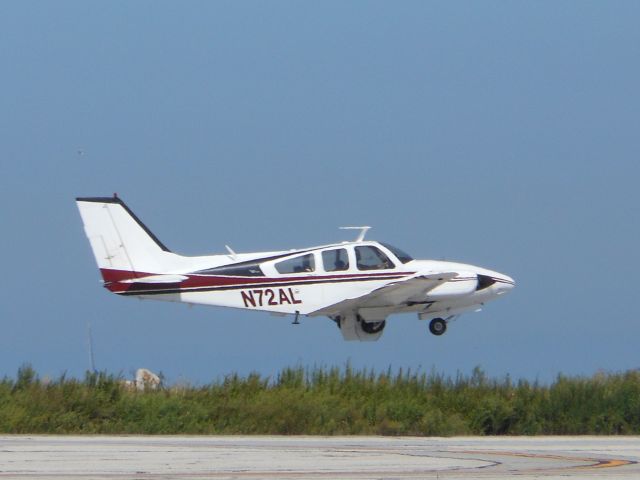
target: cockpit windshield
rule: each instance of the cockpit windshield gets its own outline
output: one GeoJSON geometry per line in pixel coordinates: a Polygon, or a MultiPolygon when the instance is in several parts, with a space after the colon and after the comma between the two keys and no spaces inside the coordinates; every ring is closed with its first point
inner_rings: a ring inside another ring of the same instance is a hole
{"type": "Polygon", "coordinates": [[[413,260],[413,259],[410,255],[398,248],[393,246],[386,243],[380,243],[389,250],[404,264],[405,264],[413,260]]]}

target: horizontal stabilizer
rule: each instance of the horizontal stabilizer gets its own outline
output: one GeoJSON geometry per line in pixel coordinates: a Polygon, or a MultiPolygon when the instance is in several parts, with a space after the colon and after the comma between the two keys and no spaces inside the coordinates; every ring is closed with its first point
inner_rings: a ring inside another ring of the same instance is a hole
{"type": "Polygon", "coordinates": [[[134,278],[120,281],[120,283],[128,283],[132,284],[137,283],[154,284],[175,283],[179,283],[189,278],[183,275],[171,274],[160,274],[158,275],[152,275],[138,278],[134,278]]]}

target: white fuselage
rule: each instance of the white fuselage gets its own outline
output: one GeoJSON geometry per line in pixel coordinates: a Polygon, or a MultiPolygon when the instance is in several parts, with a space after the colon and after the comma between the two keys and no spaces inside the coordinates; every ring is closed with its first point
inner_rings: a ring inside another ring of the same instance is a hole
{"type": "Polygon", "coordinates": [[[299,251],[254,253],[243,255],[244,261],[273,257],[278,258],[258,263],[265,276],[251,277],[204,274],[194,273],[194,267],[199,271],[229,263],[229,256],[192,257],[193,263],[186,268],[167,273],[188,275],[189,282],[184,282],[180,289],[164,294],[157,290],[146,294],[141,291],[136,295],[141,297],[198,304],[257,310],[283,314],[322,315],[326,313],[313,313],[348,298],[357,298],[411,275],[456,271],[458,276],[426,293],[423,298],[417,298],[407,304],[380,303],[364,307],[369,315],[373,312],[384,318],[393,313],[418,312],[423,319],[454,315],[473,309],[511,290],[515,284],[511,278],[503,274],[476,266],[452,262],[429,260],[412,260],[403,264],[392,253],[376,242],[353,242],[303,250],[321,258],[323,251],[332,250],[338,247],[346,249],[351,258],[354,245],[374,245],[383,250],[395,265],[391,269],[361,271],[354,260],[350,262],[350,268],[335,273],[323,270],[322,262],[316,259],[314,271],[283,275],[276,270],[275,264],[281,261],[283,255],[297,256],[299,251]],[[478,290],[478,274],[496,280],[491,285],[478,290]]]}
{"type": "Polygon", "coordinates": [[[197,256],[193,257],[178,255],[167,249],[118,197],[78,197],[77,202],[87,235],[106,288],[120,295],[297,315],[318,316],[328,316],[337,323],[346,339],[375,340],[380,336],[387,316],[396,313],[417,312],[420,319],[431,319],[430,330],[438,336],[444,332],[448,320],[465,311],[477,309],[487,301],[498,297],[514,287],[513,279],[503,274],[468,264],[428,260],[415,260],[404,252],[388,244],[363,240],[367,227],[359,227],[362,231],[357,240],[299,250],[237,254],[230,249],[228,255],[197,256]]]}

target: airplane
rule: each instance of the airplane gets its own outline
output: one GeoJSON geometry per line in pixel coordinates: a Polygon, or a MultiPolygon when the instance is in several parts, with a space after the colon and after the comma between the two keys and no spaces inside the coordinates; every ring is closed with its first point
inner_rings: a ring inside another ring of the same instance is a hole
{"type": "Polygon", "coordinates": [[[420,320],[429,320],[429,332],[438,336],[445,333],[448,323],[466,311],[479,310],[488,301],[499,297],[514,288],[516,282],[507,275],[468,264],[431,260],[416,260],[401,250],[386,243],[364,239],[369,227],[342,227],[360,230],[356,240],[302,249],[238,254],[226,245],[227,253],[207,256],[184,256],[172,252],[149,230],[116,194],[112,197],[80,197],[76,200],[88,239],[103,279],[103,286],[113,293],[124,296],[263,311],[282,316],[295,315],[293,324],[299,324],[299,316],[327,316],[337,324],[345,341],[374,341],[380,338],[390,314],[415,312],[420,320]]]}

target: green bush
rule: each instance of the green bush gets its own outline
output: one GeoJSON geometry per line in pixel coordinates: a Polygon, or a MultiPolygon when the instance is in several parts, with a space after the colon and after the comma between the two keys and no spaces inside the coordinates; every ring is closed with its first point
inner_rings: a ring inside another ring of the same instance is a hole
{"type": "Polygon", "coordinates": [[[203,387],[173,386],[140,392],[127,387],[121,377],[102,372],[87,373],[82,381],[62,375],[56,380],[41,379],[30,365],[18,369],[15,379],[5,377],[0,382],[0,433],[206,434],[415,435],[439,436],[462,435],[611,434],[640,434],[640,372],[599,373],[591,377],[558,377],[550,386],[521,380],[514,383],[509,377],[499,380],[491,379],[478,367],[469,375],[458,374],[453,378],[434,372],[428,374],[401,370],[377,373],[372,370],[354,370],[349,364],[342,368],[286,368],[272,379],[253,372],[245,377],[233,374],[203,387]]]}

